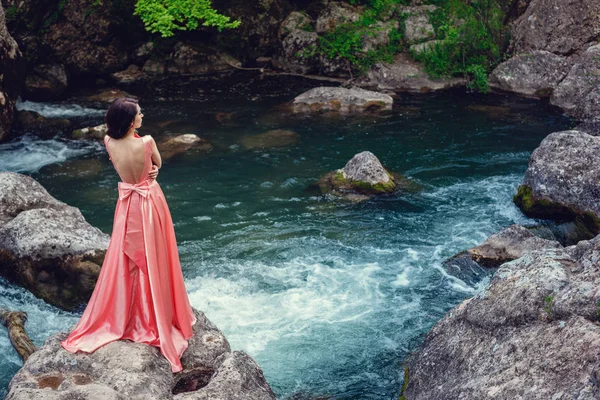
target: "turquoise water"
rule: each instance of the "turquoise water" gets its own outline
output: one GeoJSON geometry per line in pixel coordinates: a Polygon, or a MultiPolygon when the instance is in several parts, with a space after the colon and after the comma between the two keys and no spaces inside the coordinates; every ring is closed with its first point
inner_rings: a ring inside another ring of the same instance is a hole
{"type": "MultiPolygon", "coordinates": [[[[512,223],[532,223],[510,201],[526,168],[530,153],[548,133],[566,128],[569,122],[540,103],[507,97],[469,97],[458,92],[437,95],[398,97],[392,113],[376,116],[290,116],[279,105],[293,98],[312,83],[273,78],[263,81],[210,87],[191,96],[161,91],[140,103],[146,116],[140,134],[151,134],[158,139],[177,134],[195,133],[213,144],[213,151],[177,155],[165,162],[158,178],[171,208],[180,249],[182,267],[192,305],[203,311],[225,334],[234,349],[246,351],[258,362],[278,397],[327,396],[337,399],[397,399],[403,379],[402,361],[423,342],[425,333],[452,307],[478,291],[487,281],[486,276],[474,286],[445,273],[441,261],[486,239],[488,235],[512,223]],[[375,153],[387,168],[405,175],[417,183],[422,190],[355,203],[320,195],[312,186],[324,173],[342,167],[353,155],[365,149],[375,153]],[[281,147],[250,149],[251,137],[275,128],[297,132],[296,140],[281,147]]],[[[0,170],[23,171],[38,180],[57,198],[81,209],[88,222],[110,233],[118,179],[101,145],[54,139],[46,142],[31,137],[0,145],[0,170]]],[[[45,304],[22,289],[0,281],[0,305],[29,312],[27,329],[38,346],[52,333],[68,329],[79,317],[45,304]]],[[[0,348],[5,355],[0,370],[0,387],[4,388],[22,363],[8,341],[6,330],[0,330],[0,348]]],[[[50,105],[54,117],[72,108],[70,104],[50,105]]],[[[88,111],[89,122],[100,122],[97,112],[88,111]]]]}

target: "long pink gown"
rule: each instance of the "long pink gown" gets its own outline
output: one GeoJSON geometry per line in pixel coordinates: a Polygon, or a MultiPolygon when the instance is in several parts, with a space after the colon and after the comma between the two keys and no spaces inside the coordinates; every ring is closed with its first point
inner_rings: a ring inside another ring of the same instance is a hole
{"type": "MultiPolygon", "coordinates": [[[[163,193],[156,180],[149,180],[147,176],[152,167],[152,146],[150,141],[135,135],[144,142],[145,164],[140,182],[134,184],[118,182],[119,197],[115,211],[112,235],[94,291],[81,318],[72,332],[61,344],[67,350],[73,353],[80,352],[90,353],[109,342],[125,339],[158,347],[163,355],[171,364],[173,373],[183,370],[179,359],[188,346],[188,340],[192,335],[192,326],[196,320],[189,302],[181,270],[172,219],[163,193]]],[[[106,135],[105,144],[107,151],[110,138],[106,135]]]]}

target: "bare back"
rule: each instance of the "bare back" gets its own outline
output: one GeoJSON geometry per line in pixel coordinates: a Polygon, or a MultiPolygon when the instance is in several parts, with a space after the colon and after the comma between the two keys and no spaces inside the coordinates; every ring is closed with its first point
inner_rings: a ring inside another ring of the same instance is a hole
{"type": "Polygon", "coordinates": [[[109,156],[115,169],[123,182],[137,184],[145,179],[152,166],[151,155],[152,157],[152,148],[149,137],[135,137],[133,136],[116,140],[106,136],[105,143],[109,156]]]}

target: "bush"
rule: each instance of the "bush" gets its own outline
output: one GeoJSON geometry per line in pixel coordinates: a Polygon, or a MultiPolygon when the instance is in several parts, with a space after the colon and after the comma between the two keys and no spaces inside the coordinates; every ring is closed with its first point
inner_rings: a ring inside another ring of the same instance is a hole
{"type": "Polygon", "coordinates": [[[431,19],[438,38],[442,40],[442,44],[435,46],[428,51],[414,56],[418,60],[424,62],[427,72],[434,77],[460,75],[464,76],[470,80],[469,87],[482,92],[488,92],[487,74],[501,61],[502,50],[506,40],[506,32],[503,24],[504,14],[496,0],[479,0],[468,2],[460,0],[435,0],[439,8],[432,14],[431,19]]]}
{"type": "Polygon", "coordinates": [[[145,26],[146,30],[153,33],[159,33],[163,37],[168,37],[173,36],[176,30],[196,30],[201,20],[203,26],[207,26],[216,27],[218,30],[236,28],[240,25],[241,21],[237,20],[233,21],[228,17],[218,13],[212,6],[211,0],[138,0],[136,4],[134,14],[140,16],[145,26]]]}

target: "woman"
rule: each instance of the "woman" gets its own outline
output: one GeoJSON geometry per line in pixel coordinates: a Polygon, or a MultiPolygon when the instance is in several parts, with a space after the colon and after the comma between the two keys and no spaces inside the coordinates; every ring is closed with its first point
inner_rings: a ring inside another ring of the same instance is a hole
{"type": "Polygon", "coordinates": [[[118,185],[119,197],[115,211],[112,235],[102,268],[92,296],[80,320],[67,339],[60,343],[65,349],[74,353],[78,351],[89,353],[110,342],[125,339],[158,347],[163,355],[171,364],[173,373],[183,370],[179,359],[188,346],[187,340],[192,336],[192,325],[197,321],[189,302],[181,270],[172,219],[163,192],[155,179],[161,164],[161,158],[153,138],[149,136],[139,137],[135,130],[141,126],[143,115],[136,100],[128,98],[119,98],[113,102],[106,114],[108,131],[104,141],[110,158],[122,181],[118,185]]]}

